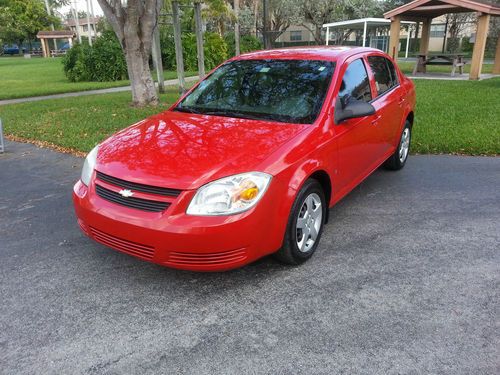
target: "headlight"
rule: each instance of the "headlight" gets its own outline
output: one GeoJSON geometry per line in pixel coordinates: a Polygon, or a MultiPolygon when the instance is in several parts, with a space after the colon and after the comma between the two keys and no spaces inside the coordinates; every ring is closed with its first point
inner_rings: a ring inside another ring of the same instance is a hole
{"type": "Polygon", "coordinates": [[[204,216],[205,215],[227,215],[239,213],[247,210],[254,206],[261,198],[265,192],[271,180],[272,176],[268,174],[259,172],[249,172],[220,179],[203,186],[197,191],[190,204],[187,210],[187,214],[204,216]]]}
{"type": "Polygon", "coordinates": [[[87,186],[89,185],[92,174],[95,167],[97,154],[98,152],[98,146],[96,146],[90,151],[85,160],[81,175],[81,182],[87,186]]]}

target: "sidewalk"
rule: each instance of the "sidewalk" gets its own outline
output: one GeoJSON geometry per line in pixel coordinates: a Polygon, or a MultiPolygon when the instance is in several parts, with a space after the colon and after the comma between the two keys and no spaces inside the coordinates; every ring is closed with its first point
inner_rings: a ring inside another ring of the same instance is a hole
{"type": "MultiPolygon", "coordinates": [[[[39,101],[51,99],[58,99],[70,97],[86,96],[91,95],[105,94],[129,91],[131,90],[131,86],[125,86],[121,87],[118,87],[103,89],[83,91],[74,92],[57,94],[23,98],[0,100],[0,106],[5,105],[22,103],[29,102],[39,101]]],[[[177,79],[165,80],[165,86],[173,86],[179,84],[177,79]]],[[[185,82],[191,82],[199,80],[198,76],[185,77],[185,82]]]]}

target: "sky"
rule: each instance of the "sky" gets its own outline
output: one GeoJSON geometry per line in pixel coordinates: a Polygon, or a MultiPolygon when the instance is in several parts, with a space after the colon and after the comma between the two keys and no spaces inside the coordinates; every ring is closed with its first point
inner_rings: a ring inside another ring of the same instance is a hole
{"type": "MultiPolygon", "coordinates": [[[[87,7],[86,2],[86,0],[72,0],[73,4],[77,3],[76,4],[76,6],[79,11],[86,11],[87,7]]],[[[94,13],[96,16],[103,15],[103,13],[97,1],[98,0],[91,0],[93,4],[94,9],[94,13]]],[[[60,13],[64,15],[70,11],[70,6],[64,6],[66,7],[61,7],[59,10],[60,13]]]]}

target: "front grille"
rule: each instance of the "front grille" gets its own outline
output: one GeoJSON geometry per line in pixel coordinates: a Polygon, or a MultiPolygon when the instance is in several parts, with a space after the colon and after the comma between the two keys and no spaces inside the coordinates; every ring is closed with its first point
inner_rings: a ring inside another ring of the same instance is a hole
{"type": "Polygon", "coordinates": [[[216,266],[234,263],[244,260],[247,256],[245,249],[237,249],[223,252],[209,253],[199,253],[177,252],[170,252],[167,264],[176,265],[189,265],[208,266],[212,265],[216,266]]]}
{"type": "Polygon", "coordinates": [[[107,246],[122,252],[135,256],[148,260],[152,259],[154,255],[154,247],[129,241],[124,239],[119,238],[103,232],[92,227],[90,227],[90,231],[94,239],[99,242],[107,246]]]}
{"type": "Polygon", "coordinates": [[[118,193],[97,184],[95,186],[97,195],[103,199],[107,200],[114,203],[122,205],[128,207],[150,212],[160,212],[166,210],[170,206],[169,202],[156,201],[139,198],[131,197],[124,197],[118,193]]]}
{"type": "Polygon", "coordinates": [[[153,186],[126,181],[115,177],[110,176],[96,170],[96,177],[100,180],[119,187],[128,189],[139,192],[154,194],[163,196],[176,197],[183,191],[180,190],[153,186]]]}

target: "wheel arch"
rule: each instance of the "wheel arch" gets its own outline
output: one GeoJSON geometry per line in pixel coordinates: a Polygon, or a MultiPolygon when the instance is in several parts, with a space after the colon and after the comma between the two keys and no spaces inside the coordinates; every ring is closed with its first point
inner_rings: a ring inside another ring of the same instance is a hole
{"type": "Polygon", "coordinates": [[[410,126],[412,127],[414,122],[414,113],[415,112],[411,111],[406,115],[406,120],[404,121],[408,121],[410,122],[410,126]]]}
{"type": "Polygon", "coordinates": [[[300,188],[296,191],[299,191],[307,180],[311,180],[312,179],[318,181],[322,188],[325,195],[326,207],[326,211],[325,224],[328,222],[329,216],[330,201],[332,197],[332,181],[327,171],[323,169],[316,169],[310,173],[305,177],[300,185],[300,188]]]}
{"type": "Polygon", "coordinates": [[[332,193],[332,184],[331,179],[328,173],[324,169],[320,169],[315,171],[306,178],[304,182],[309,179],[313,179],[319,182],[322,187],[323,191],[325,195],[326,205],[327,203],[326,212],[325,223],[327,223],[329,218],[329,207],[331,199],[332,193]]]}
{"type": "Polygon", "coordinates": [[[325,197],[326,207],[325,224],[328,220],[329,214],[329,209],[334,193],[334,180],[332,172],[335,170],[335,160],[332,158],[325,155],[314,155],[314,157],[310,157],[293,166],[293,168],[288,168],[286,172],[282,175],[282,183],[284,183],[287,191],[287,196],[291,199],[283,201],[286,202],[282,208],[282,212],[287,212],[289,215],[292,204],[297,195],[308,179],[313,179],[318,181],[323,190],[325,197]],[[325,163],[320,160],[329,160],[325,163]]]}

